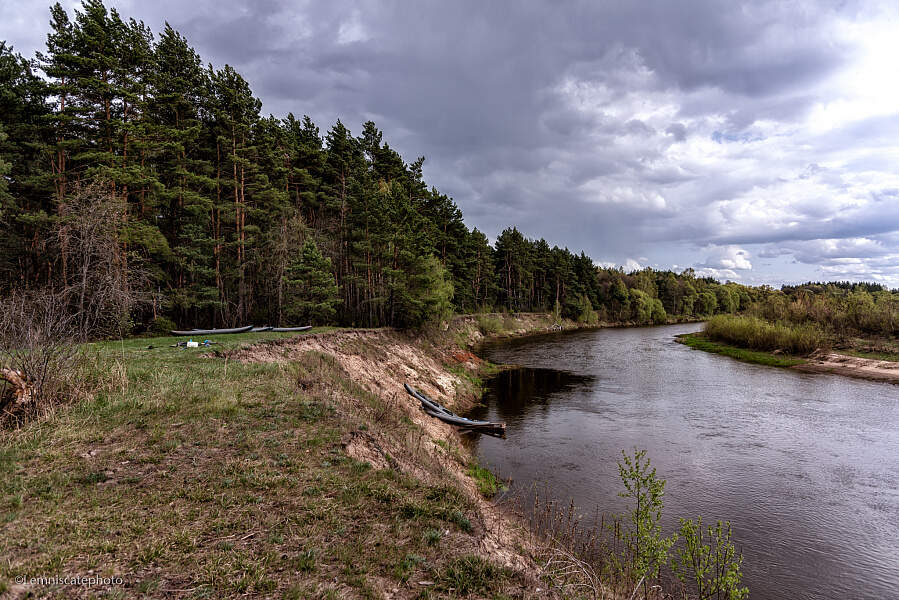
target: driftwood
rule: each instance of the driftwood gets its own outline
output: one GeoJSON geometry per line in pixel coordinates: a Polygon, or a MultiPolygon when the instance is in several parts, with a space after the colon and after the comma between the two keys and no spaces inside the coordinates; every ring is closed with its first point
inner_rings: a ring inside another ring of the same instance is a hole
{"type": "Polygon", "coordinates": [[[8,409],[9,402],[4,402],[0,398],[0,408],[7,412],[20,412],[24,408],[34,403],[35,392],[33,382],[21,371],[5,367],[0,368],[0,379],[5,380],[13,386],[14,399],[12,403],[15,409],[11,411],[8,409]]]}

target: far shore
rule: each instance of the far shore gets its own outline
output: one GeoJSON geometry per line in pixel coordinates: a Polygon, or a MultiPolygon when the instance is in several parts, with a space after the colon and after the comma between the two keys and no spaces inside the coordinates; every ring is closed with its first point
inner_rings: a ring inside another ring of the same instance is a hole
{"type": "Polygon", "coordinates": [[[792,369],[810,373],[828,373],[868,380],[899,383],[899,362],[848,355],[837,352],[820,350],[808,356],[793,356],[775,352],[756,351],[721,343],[707,338],[700,333],[677,335],[677,341],[698,350],[725,355],[744,362],[792,369]]]}

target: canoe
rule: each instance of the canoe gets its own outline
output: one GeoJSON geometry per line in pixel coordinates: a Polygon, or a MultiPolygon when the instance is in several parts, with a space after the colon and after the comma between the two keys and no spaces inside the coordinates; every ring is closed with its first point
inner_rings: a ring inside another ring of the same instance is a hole
{"type": "Polygon", "coordinates": [[[270,331],[277,332],[297,332],[304,331],[308,330],[312,328],[312,326],[303,326],[301,327],[272,327],[270,331]]]}
{"type": "Polygon", "coordinates": [[[427,410],[424,411],[431,416],[447,423],[460,427],[470,429],[484,429],[505,430],[505,423],[499,423],[469,419],[455,415],[450,415],[443,413],[427,410]]]}
{"type": "Polygon", "coordinates": [[[430,398],[421,392],[404,383],[404,387],[408,393],[419,401],[425,409],[449,415],[455,415],[453,413],[443,406],[430,398]]]}
{"type": "Polygon", "coordinates": [[[274,327],[270,326],[267,326],[263,327],[254,327],[249,331],[252,332],[265,332],[272,331],[274,327]]]}
{"type": "Polygon", "coordinates": [[[442,421],[464,429],[479,431],[493,435],[504,435],[505,431],[505,423],[500,423],[470,419],[461,417],[450,411],[439,403],[433,400],[423,393],[404,383],[404,387],[408,393],[420,402],[424,411],[429,415],[442,421]]]}
{"type": "Polygon", "coordinates": [[[171,334],[175,336],[187,336],[210,335],[235,334],[248,332],[252,330],[254,326],[250,325],[250,326],[235,328],[213,329],[176,330],[172,330],[171,334]]]}

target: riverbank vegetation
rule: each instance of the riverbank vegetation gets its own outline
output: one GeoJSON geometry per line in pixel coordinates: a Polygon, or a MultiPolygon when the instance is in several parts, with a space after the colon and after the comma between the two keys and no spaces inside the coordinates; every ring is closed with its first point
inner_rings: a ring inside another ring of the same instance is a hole
{"type": "Polygon", "coordinates": [[[806,361],[801,358],[764,351],[756,351],[736,346],[713,341],[709,339],[702,333],[684,334],[677,337],[677,341],[697,350],[724,355],[744,362],[779,367],[790,367],[802,364],[806,361]]]}
{"type": "Polygon", "coordinates": [[[701,516],[695,519],[681,519],[678,531],[665,535],[660,524],[666,481],[658,476],[644,450],[634,450],[633,456],[623,451],[618,470],[623,490],[618,495],[630,501],[626,514],[608,516],[597,513],[592,520],[584,520],[572,502],[562,506],[552,499],[535,494],[532,520],[535,533],[548,544],[544,569],[546,576],[565,598],[638,598],[647,599],[680,597],[684,598],[744,600],[750,592],[742,584],[742,555],[736,551],[729,522],[718,520],[715,526],[703,526],[701,516]]]}
{"type": "Polygon", "coordinates": [[[760,288],[752,301],[740,315],[716,315],[708,319],[704,332],[708,340],[736,346],[743,349],[763,351],[776,351],[803,356],[820,349],[836,348],[856,356],[889,360],[899,355],[899,344],[896,337],[899,332],[899,291],[891,291],[877,284],[840,282],[834,283],[809,283],[797,286],[785,286],[780,290],[760,288]]]}
{"type": "Polygon", "coordinates": [[[752,350],[773,351],[778,350],[784,353],[796,355],[806,355],[825,345],[827,341],[822,330],[816,325],[812,323],[795,324],[782,322],[772,323],[753,316],[719,315],[711,318],[706,322],[704,333],[709,338],[752,350]]]}

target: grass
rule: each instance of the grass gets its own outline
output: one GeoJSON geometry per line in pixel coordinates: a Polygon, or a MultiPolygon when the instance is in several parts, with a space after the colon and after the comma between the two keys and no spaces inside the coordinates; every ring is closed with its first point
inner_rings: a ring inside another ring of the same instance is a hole
{"type": "Polygon", "coordinates": [[[489,469],[479,466],[477,462],[472,462],[469,466],[468,473],[475,481],[478,489],[482,496],[486,498],[492,498],[498,493],[506,489],[502,481],[495,476],[489,469]]]}
{"type": "Polygon", "coordinates": [[[677,336],[678,341],[694,349],[726,356],[745,362],[776,367],[790,367],[805,363],[805,359],[787,355],[779,355],[769,352],[745,349],[711,340],[701,333],[685,334],[677,336]]]}
{"type": "Polygon", "coordinates": [[[786,353],[797,355],[806,355],[827,344],[826,335],[816,326],[811,324],[799,325],[783,323],[771,323],[758,317],[729,315],[716,315],[708,320],[704,329],[705,336],[710,339],[750,350],[767,351],[779,350],[786,353]]]}
{"type": "MultiPolygon", "coordinates": [[[[417,580],[436,581],[429,598],[449,598],[521,588],[520,576],[476,556],[483,524],[474,504],[435,458],[420,450],[422,433],[397,407],[361,387],[331,356],[310,352],[291,364],[241,363],[210,355],[210,348],[186,349],[168,347],[180,338],[149,338],[91,344],[97,355],[95,368],[102,383],[90,399],[60,409],[54,417],[0,433],[0,575],[0,590],[19,577],[88,575],[122,577],[123,586],[106,590],[113,597],[284,597],[307,598],[381,597],[385,585],[418,594],[417,580]],[[376,435],[389,456],[415,460],[429,475],[427,482],[393,468],[377,469],[346,454],[342,441],[359,434],[376,435]]],[[[292,335],[269,333],[222,336],[212,350],[224,351],[249,342],[292,335]]],[[[42,597],[95,597],[99,589],[50,587],[39,590],[42,597]]],[[[352,350],[375,358],[379,349],[356,344],[352,350]]]]}
{"type": "Polygon", "coordinates": [[[503,333],[506,329],[503,319],[498,316],[490,314],[478,314],[477,319],[478,327],[482,334],[487,335],[497,335],[503,333]]]}
{"type": "Polygon", "coordinates": [[[476,555],[467,555],[455,559],[444,569],[440,572],[439,585],[438,589],[447,591],[451,590],[465,597],[471,594],[488,594],[498,592],[501,588],[501,584],[509,575],[508,571],[498,567],[476,555]]]}
{"type": "Polygon", "coordinates": [[[851,349],[840,349],[839,352],[844,354],[861,358],[865,358],[884,361],[895,362],[899,362],[899,353],[895,352],[875,351],[866,351],[851,349]]]}

